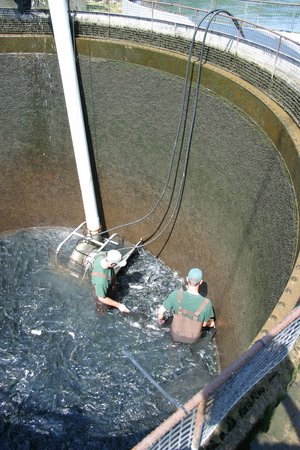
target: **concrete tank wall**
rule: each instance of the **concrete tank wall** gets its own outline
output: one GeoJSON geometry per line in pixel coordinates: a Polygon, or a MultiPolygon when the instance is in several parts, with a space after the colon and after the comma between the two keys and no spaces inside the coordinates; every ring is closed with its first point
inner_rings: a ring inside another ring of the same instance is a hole
{"type": "MultiPolygon", "coordinates": [[[[206,65],[204,75],[205,88],[201,92],[182,207],[171,236],[165,235],[148,248],[151,252],[158,255],[171,267],[184,275],[191,266],[203,267],[209,297],[215,305],[218,321],[218,336],[222,362],[226,365],[247,348],[272,312],[289,278],[297,254],[298,217],[295,182],[299,168],[294,123],[277,105],[247,83],[215,67],[206,65]]],[[[91,144],[105,221],[108,227],[123,223],[144,215],[156,201],[163,187],[178,122],[186,60],[183,56],[135,45],[83,39],[78,42],[79,63],[91,144]]],[[[0,58],[0,80],[4,101],[0,107],[1,175],[2,196],[0,200],[1,230],[31,226],[76,226],[84,219],[58,67],[51,39],[16,38],[6,38],[0,58]]],[[[153,217],[139,225],[121,230],[121,234],[131,241],[151,235],[162,213],[163,207],[153,217]]]]}

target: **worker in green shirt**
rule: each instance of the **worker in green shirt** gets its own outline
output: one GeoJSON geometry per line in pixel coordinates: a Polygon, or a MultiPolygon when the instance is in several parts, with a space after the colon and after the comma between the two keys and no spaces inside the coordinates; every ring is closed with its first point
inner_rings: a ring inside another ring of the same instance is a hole
{"type": "Polygon", "coordinates": [[[180,290],[173,291],[165,300],[158,310],[158,320],[161,325],[165,321],[164,316],[167,310],[173,310],[173,318],[170,330],[172,341],[177,342],[191,344],[197,342],[201,336],[202,327],[215,327],[214,313],[211,301],[200,295],[199,290],[200,285],[203,281],[202,276],[202,272],[199,268],[194,268],[189,271],[187,278],[187,286],[186,291],[180,290]]]}
{"type": "Polygon", "coordinates": [[[104,305],[117,308],[120,312],[128,313],[130,312],[128,308],[123,304],[111,298],[110,290],[113,290],[115,287],[115,273],[114,268],[121,262],[122,258],[121,253],[117,250],[110,250],[104,255],[100,255],[95,259],[93,263],[92,276],[92,283],[94,287],[94,292],[93,292],[96,302],[97,306],[104,305]]]}

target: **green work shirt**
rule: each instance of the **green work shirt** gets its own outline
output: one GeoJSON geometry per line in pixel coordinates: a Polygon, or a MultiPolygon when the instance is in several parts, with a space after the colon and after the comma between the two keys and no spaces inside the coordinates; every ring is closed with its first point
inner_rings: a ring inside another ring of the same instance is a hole
{"type": "MultiPolygon", "coordinates": [[[[204,309],[198,317],[198,321],[203,322],[207,321],[214,317],[214,313],[211,301],[205,298],[199,294],[191,294],[186,291],[183,291],[182,302],[181,301],[182,308],[186,310],[191,312],[191,314],[195,313],[196,311],[205,300],[208,300],[208,302],[204,309]]],[[[179,290],[174,291],[167,297],[163,303],[163,305],[166,310],[171,309],[176,315],[178,312],[178,296],[179,290]]]]}
{"type": "Polygon", "coordinates": [[[112,268],[104,269],[101,265],[101,260],[104,259],[103,255],[97,257],[94,262],[93,264],[92,277],[92,283],[95,287],[97,297],[106,297],[110,283],[111,283],[114,275],[114,271],[112,268]]]}

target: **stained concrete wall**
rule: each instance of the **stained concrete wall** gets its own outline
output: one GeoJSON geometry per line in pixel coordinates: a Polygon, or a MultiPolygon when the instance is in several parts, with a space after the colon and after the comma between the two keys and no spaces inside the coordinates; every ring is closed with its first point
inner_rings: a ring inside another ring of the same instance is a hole
{"type": "MultiPolygon", "coordinates": [[[[291,273],[297,250],[298,218],[295,182],[299,165],[294,140],[287,124],[293,127],[293,122],[284,112],[279,120],[268,99],[237,78],[207,64],[204,76],[205,85],[211,90],[202,89],[196,121],[187,178],[181,210],[171,236],[165,235],[148,248],[151,252],[159,255],[170,266],[184,275],[191,266],[201,266],[204,271],[208,294],[215,306],[218,320],[218,336],[223,366],[229,363],[249,345],[271,313],[279,298],[291,273]],[[260,128],[265,120],[267,128],[274,121],[269,136],[260,128]],[[278,150],[285,154],[286,163],[278,150]],[[254,123],[249,114],[261,125],[254,123]]],[[[186,61],[184,57],[140,46],[84,39],[78,42],[79,62],[89,134],[105,222],[108,227],[129,221],[145,214],[156,201],[163,187],[178,122],[186,61]]],[[[22,38],[16,43],[15,39],[3,39],[0,66],[0,79],[4,101],[0,106],[1,184],[3,193],[0,200],[1,230],[30,226],[76,226],[84,219],[57,62],[52,41],[44,38],[40,41],[22,38]]],[[[122,230],[122,235],[131,241],[150,235],[155,228],[167,203],[167,198],[158,212],[142,224],[122,230]]]]}

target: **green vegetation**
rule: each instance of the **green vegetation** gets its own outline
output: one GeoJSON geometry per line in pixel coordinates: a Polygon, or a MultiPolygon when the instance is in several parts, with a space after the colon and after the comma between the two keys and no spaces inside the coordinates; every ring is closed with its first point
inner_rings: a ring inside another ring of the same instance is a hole
{"type": "Polygon", "coordinates": [[[121,0],[87,0],[86,5],[87,3],[87,11],[94,12],[103,12],[120,13],[121,11],[121,0]]]}

